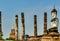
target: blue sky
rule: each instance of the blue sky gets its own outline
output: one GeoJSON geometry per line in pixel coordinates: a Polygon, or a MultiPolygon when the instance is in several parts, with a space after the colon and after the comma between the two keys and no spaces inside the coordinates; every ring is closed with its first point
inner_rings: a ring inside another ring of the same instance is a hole
{"type": "MultiPolygon", "coordinates": [[[[19,17],[19,36],[21,36],[21,12],[24,12],[25,16],[25,31],[26,33],[24,34],[27,34],[31,36],[32,35],[34,35],[34,31],[33,33],[34,29],[34,22],[33,24],[34,18],[33,20],[35,13],[37,16],[37,26],[38,30],[37,28],[38,34],[39,35],[43,34],[43,26],[44,28],[43,24],[43,20],[44,12],[46,11],[48,15],[47,18],[48,16],[48,28],[52,27],[51,26],[50,22],[51,18],[51,9],[52,11],[54,4],[56,9],[57,9],[58,13],[58,15],[57,15],[59,19],[60,22],[60,14],[59,15],[60,11],[60,0],[0,0],[0,11],[2,11],[2,28],[3,34],[3,38],[5,38],[9,37],[9,35],[11,31],[12,25],[15,24],[15,15],[17,14],[19,17]]],[[[59,23],[59,27],[57,27],[60,29],[60,23],[59,23]]],[[[59,29],[59,33],[60,31],[59,29]]]]}

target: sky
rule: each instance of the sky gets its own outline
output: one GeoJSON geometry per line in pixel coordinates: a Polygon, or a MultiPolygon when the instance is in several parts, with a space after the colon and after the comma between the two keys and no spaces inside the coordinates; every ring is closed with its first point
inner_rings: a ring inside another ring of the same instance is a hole
{"type": "MultiPolygon", "coordinates": [[[[43,21],[44,17],[44,12],[47,12],[48,17],[47,15],[48,20],[47,18],[48,22],[47,24],[48,24],[47,28],[48,26],[47,30],[48,29],[51,27],[51,21],[50,23],[51,19],[51,11],[53,8],[55,4],[55,7],[58,13],[57,12],[57,16],[59,19],[60,22],[60,14],[59,15],[60,11],[60,0],[0,0],[0,10],[2,13],[2,26],[3,38],[8,38],[11,31],[12,25],[14,24],[15,26],[15,15],[17,14],[19,18],[19,23],[18,21],[19,25],[19,37],[20,35],[19,39],[21,36],[21,12],[24,12],[25,17],[24,15],[25,19],[25,34],[29,34],[27,35],[32,36],[34,35],[34,15],[37,15],[37,29],[38,35],[39,35],[43,34],[43,30],[44,24],[43,25],[44,21],[43,23],[44,19],[43,21]]],[[[60,23],[59,22],[58,30],[60,34],[60,29],[59,31],[60,27],[60,23]]]]}

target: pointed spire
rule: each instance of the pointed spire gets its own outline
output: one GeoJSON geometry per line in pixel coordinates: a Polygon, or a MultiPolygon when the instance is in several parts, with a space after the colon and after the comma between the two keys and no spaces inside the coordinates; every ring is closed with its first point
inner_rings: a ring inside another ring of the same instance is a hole
{"type": "Polygon", "coordinates": [[[14,27],[14,23],[12,26],[12,29],[16,29],[14,27]]]}

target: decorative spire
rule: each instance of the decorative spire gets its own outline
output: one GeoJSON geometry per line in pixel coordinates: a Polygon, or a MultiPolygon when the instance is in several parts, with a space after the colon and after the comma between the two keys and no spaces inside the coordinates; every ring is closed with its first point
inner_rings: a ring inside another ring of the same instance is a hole
{"type": "Polygon", "coordinates": [[[13,23],[11,31],[9,38],[15,39],[16,38],[15,34],[15,30],[14,25],[13,23]]]}
{"type": "Polygon", "coordinates": [[[14,23],[12,26],[12,29],[16,29],[14,27],[14,23]]]}

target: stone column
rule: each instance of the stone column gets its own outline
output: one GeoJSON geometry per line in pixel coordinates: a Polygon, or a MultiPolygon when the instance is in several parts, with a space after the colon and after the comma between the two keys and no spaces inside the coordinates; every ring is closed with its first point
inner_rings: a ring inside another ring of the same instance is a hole
{"type": "Polygon", "coordinates": [[[22,41],[25,41],[25,25],[24,21],[25,23],[24,18],[24,13],[22,11],[21,15],[21,19],[22,25],[22,41]]]}
{"type": "Polygon", "coordinates": [[[2,40],[2,34],[3,36],[2,31],[2,21],[1,17],[2,19],[1,14],[1,10],[0,13],[0,40],[2,40]]]}
{"type": "Polygon", "coordinates": [[[37,37],[37,15],[34,15],[34,36],[37,37]]]}
{"type": "Polygon", "coordinates": [[[47,34],[47,12],[44,12],[44,34],[47,34]]]}
{"type": "Polygon", "coordinates": [[[16,37],[16,41],[18,41],[18,15],[15,16],[16,20],[16,35],[17,33],[16,37]]]}

